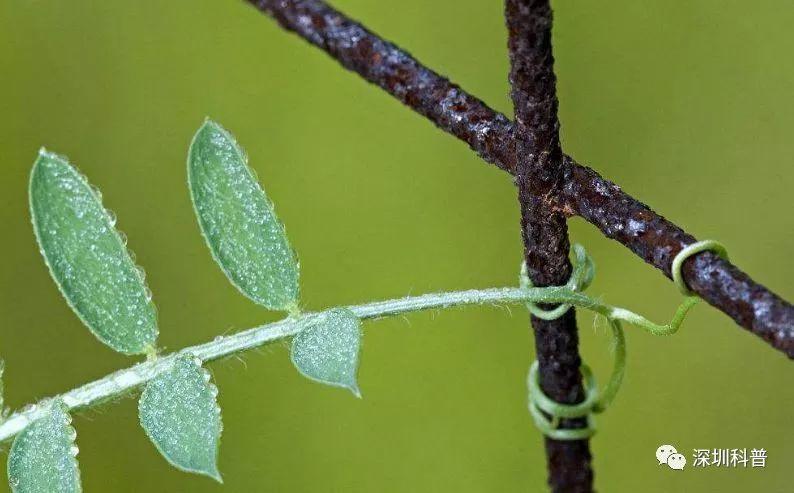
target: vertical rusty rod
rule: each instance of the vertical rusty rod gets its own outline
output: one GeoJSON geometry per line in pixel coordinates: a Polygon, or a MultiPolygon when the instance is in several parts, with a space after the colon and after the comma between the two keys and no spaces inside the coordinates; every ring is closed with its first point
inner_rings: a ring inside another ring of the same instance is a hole
{"type": "MultiPolygon", "coordinates": [[[[558,106],[551,42],[552,12],[549,0],[506,0],[505,13],[508,32],[508,46],[511,65],[510,80],[516,127],[515,142],[517,156],[516,175],[521,214],[521,228],[529,277],[536,286],[565,285],[571,273],[566,217],[554,205],[564,184],[563,155],[559,140],[558,106]]],[[[555,320],[547,321],[532,317],[542,390],[555,401],[568,404],[580,402],[584,397],[581,375],[575,311],[571,309],[563,316],[555,320]]],[[[591,492],[593,477],[588,440],[560,441],[545,437],[549,485],[554,492],[591,492]]],[[[585,419],[562,420],[561,426],[571,428],[585,427],[585,419]]]]}

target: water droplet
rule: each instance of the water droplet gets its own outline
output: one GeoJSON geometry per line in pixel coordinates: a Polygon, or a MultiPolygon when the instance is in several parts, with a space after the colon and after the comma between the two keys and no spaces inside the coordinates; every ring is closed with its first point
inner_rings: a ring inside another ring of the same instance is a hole
{"type": "Polygon", "coordinates": [[[99,201],[102,201],[103,197],[102,192],[96,186],[92,185],[90,185],[91,189],[97,197],[99,201]]]}
{"type": "Polygon", "coordinates": [[[127,246],[127,237],[125,233],[121,231],[118,231],[119,236],[123,245],[127,246]]]}
{"type": "Polygon", "coordinates": [[[77,445],[72,445],[70,448],[70,454],[73,456],[77,456],[79,453],[79,449],[77,445]]]}
{"type": "Polygon", "coordinates": [[[111,210],[106,208],[106,212],[110,221],[111,226],[115,226],[117,222],[117,217],[115,213],[111,210]]]}
{"type": "Polygon", "coordinates": [[[31,413],[36,411],[37,409],[37,405],[35,404],[26,404],[21,410],[22,413],[31,413]]]}
{"type": "Polygon", "coordinates": [[[153,295],[151,289],[147,286],[145,286],[145,298],[147,303],[151,302],[153,297],[153,295]]]}
{"type": "Polygon", "coordinates": [[[146,277],[146,273],[142,266],[136,266],[136,269],[142,281],[145,281],[146,277]]]}

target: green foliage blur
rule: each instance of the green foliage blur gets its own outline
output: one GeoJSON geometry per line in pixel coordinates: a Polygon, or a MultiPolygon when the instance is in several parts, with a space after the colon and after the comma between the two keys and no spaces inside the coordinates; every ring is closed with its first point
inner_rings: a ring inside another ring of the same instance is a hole
{"type": "MultiPolygon", "coordinates": [[[[38,253],[29,220],[27,178],[40,145],[68,156],[102,190],[148,277],[159,311],[161,348],[172,350],[278,318],[240,295],[215,265],[199,233],[188,195],[185,159],[190,139],[207,114],[234,132],[275,204],[301,260],[302,305],[312,309],[423,292],[516,284],[521,251],[516,193],[508,176],[480,160],[461,144],[240,1],[203,0],[158,2],[2,0],[0,8],[0,354],[6,361],[6,400],[12,408],[73,387],[133,362],[98,343],[62,300],[38,253]]],[[[300,377],[290,363],[286,342],[212,364],[225,424],[219,459],[225,485],[174,470],[159,456],[138,425],[133,397],[76,414],[80,459],[85,491],[479,492],[544,490],[546,473],[542,441],[526,410],[525,376],[534,354],[525,309],[465,308],[366,323],[360,378],[364,400],[300,377]]],[[[754,2],[639,0],[557,2],[554,36],[564,148],[699,237],[721,239],[738,265],[783,297],[794,298],[792,172],[794,6],[774,0],[754,2]]],[[[628,328],[628,377],[613,407],[598,419],[599,432],[592,442],[599,491],[789,491],[794,450],[790,411],[794,402],[791,361],[703,303],[674,337],[658,338],[628,328]],[[693,448],[766,448],[766,469],[692,468],[693,448]],[[669,442],[690,461],[682,472],[657,465],[654,449],[669,442]]],[[[337,0],[335,5],[509,115],[506,39],[501,2],[337,0]]],[[[579,219],[571,221],[571,239],[585,244],[599,265],[590,292],[664,322],[681,298],[667,278],[579,219]]],[[[586,359],[604,382],[610,366],[607,328],[580,314],[581,346],[586,359]]]]}

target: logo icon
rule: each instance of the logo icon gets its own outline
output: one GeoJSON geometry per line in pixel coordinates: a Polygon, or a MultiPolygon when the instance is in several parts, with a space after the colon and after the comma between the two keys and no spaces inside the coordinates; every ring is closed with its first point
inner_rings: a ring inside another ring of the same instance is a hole
{"type": "Polygon", "coordinates": [[[686,464],[686,460],[685,456],[677,452],[676,448],[671,445],[660,445],[656,451],[656,456],[659,465],[666,464],[672,469],[677,470],[683,470],[686,464]]]}

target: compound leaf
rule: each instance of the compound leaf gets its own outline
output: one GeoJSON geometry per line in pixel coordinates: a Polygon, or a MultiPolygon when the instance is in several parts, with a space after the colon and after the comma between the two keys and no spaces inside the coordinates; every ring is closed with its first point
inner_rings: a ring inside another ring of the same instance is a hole
{"type": "Polygon", "coordinates": [[[291,354],[292,361],[298,370],[306,377],[329,385],[347,388],[357,397],[361,397],[356,378],[361,340],[361,322],[353,313],[346,309],[334,309],[325,313],[317,323],[313,324],[301,331],[294,337],[291,354]]]}
{"type": "Polygon", "coordinates": [[[115,227],[115,219],[103,208],[100,197],[87,181],[64,157],[42,150],[33,167],[30,182],[30,205],[34,231],[42,254],[53,278],[72,309],[98,339],[115,350],[127,354],[142,354],[153,346],[158,334],[156,311],[141,271],[135,264],[126,248],[125,241],[115,227]]]}
{"type": "Polygon", "coordinates": [[[274,310],[295,310],[298,302],[298,284],[299,266],[295,255],[289,244],[284,227],[277,217],[273,206],[248,165],[244,153],[230,133],[213,121],[207,120],[196,133],[190,147],[188,159],[188,180],[190,191],[200,228],[215,259],[231,282],[245,295],[257,303],[274,310]]]}
{"type": "Polygon", "coordinates": [[[27,426],[15,439],[10,451],[8,461],[8,477],[12,491],[16,493],[73,493],[82,491],[78,463],[76,457],[78,450],[74,442],[77,433],[70,425],[71,419],[63,402],[55,401],[46,415],[27,426]]]}
{"type": "Polygon", "coordinates": [[[201,361],[189,355],[180,355],[175,360],[171,368],[153,379],[146,385],[139,402],[139,418],[143,428],[153,443],[170,464],[181,470],[207,475],[222,483],[217,466],[217,456],[220,436],[222,429],[220,409],[216,401],[217,387],[211,383],[209,373],[201,367],[201,361]]]}

